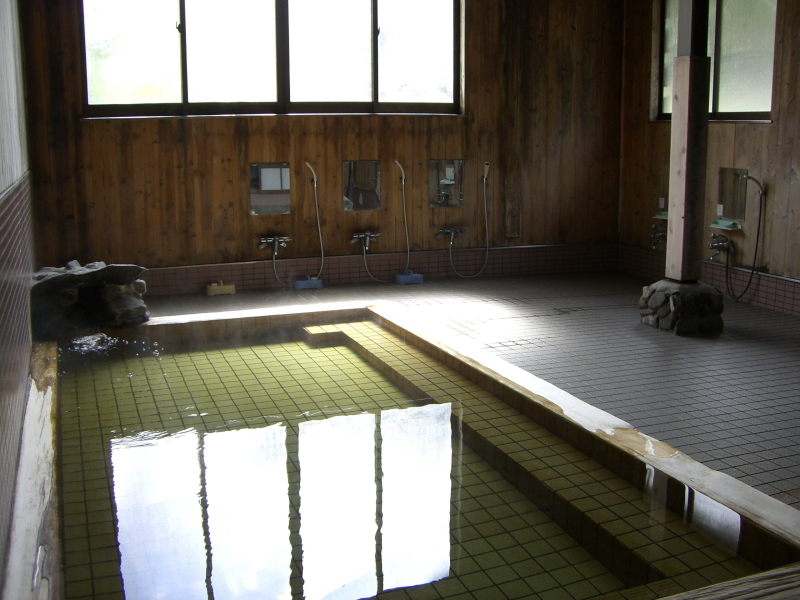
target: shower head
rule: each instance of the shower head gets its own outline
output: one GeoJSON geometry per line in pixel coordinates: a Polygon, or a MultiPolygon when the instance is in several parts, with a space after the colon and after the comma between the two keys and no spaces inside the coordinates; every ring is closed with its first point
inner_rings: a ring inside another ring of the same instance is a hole
{"type": "Polygon", "coordinates": [[[306,161],[305,163],[307,167],[311,170],[313,178],[313,182],[316,187],[317,181],[317,177],[316,173],[314,169],[310,163],[306,161]]]}
{"type": "Polygon", "coordinates": [[[395,158],[395,162],[400,169],[401,171],[402,176],[402,180],[405,181],[406,177],[406,175],[403,167],[400,162],[396,159],[395,158]]]}
{"type": "Polygon", "coordinates": [[[487,179],[490,166],[490,164],[487,160],[487,162],[484,162],[484,176],[483,174],[484,179],[487,179]]]}

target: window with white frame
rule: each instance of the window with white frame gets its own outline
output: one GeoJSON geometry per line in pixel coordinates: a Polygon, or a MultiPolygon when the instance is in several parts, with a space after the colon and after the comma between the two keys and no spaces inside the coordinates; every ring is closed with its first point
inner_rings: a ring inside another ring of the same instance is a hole
{"type": "MultiPolygon", "coordinates": [[[[709,111],[711,119],[726,120],[769,119],[771,107],[777,0],[709,0],[708,54],[712,60],[711,82],[709,111]]],[[[660,95],[658,101],[658,117],[668,117],[672,111],[673,61],[677,53],[678,0],[657,0],[655,6],[661,9],[660,95]]]]}
{"type": "Polygon", "coordinates": [[[83,0],[86,106],[86,116],[101,116],[316,112],[374,113],[385,112],[458,113],[460,108],[460,0],[229,0],[223,5],[213,0],[139,0],[136,4],[119,0],[83,0]]]}

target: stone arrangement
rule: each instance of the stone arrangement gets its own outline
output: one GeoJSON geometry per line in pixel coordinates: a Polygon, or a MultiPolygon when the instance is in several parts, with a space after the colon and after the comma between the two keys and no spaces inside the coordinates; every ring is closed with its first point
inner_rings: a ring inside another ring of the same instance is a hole
{"type": "Polygon", "coordinates": [[[701,282],[689,283],[682,283],[669,280],[662,280],[644,288],[639,303],[641,323],[664,331],[671,331],[678,335],[691,335],[701,333],[712,333],[721,331],[724,325],[721,314],[724,308],[724,295],[713,286],[701,282]]]}
{"type": "Polygon", "coordinates": [[[136,265],[107,265],[101,261],[81,266],[78,261],[72,261],[64,268],[45,267],[33,275],[33,284],[31,290],[31,314],[34,339],[53,339],[60,335],[72,333],[84,329],[100,326],[120,327],[133,325],[147,321],[150,317],[142,296],[146,291],[146,283],[139,278],[147,269],[136,265]]]}

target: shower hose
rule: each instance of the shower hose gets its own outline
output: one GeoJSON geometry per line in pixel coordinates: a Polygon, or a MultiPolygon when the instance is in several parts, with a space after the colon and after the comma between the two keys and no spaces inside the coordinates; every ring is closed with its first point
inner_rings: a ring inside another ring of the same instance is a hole
{"type": "Polygon", "coordinates": [[[278,275],[276,265],[276,252],[273,252],[272,259],[272,265],[275,278],[281,286],[286,287],[292,287],[291,284],[288,284],[282,281],[278,275]]]}
{"type": "Polygon", "coordinates": [[[365,268],[367,273],[371,279],[377,282],[382,283],[392,283],[388,280],[383,280],[376,277],[371,273],[369,269],[368,264],[366,253],[366,244],[362,244],[362,252],[365,268]]]}
{"type": "MultiPolygon", "coordinates": [[[[407,259],[404,274],[409,274],[410,258],[410,245],[408,229],[407,216],[405,189],[405,174],[403,169],[398,160],[394,160],[403,174],[400,180],[402,191],[402,201],[404,221],[404,226],[406,242],[406,249],[407,259]]],[[[366,271],[370,278],[375,281],[381,283],[391,283],[391,280],[383,280],[373,276],[369,269],[366,254],[366,245],[362,245],[362,252],[364,259],[364,263],[366,271]]]]}
{"type": "Polygon", "coordinates": [[[315,176],[313,181],[316,217],[317,223],[321,257],[320,268],[318,273],[316,279],[320,278],[322,274],[324,262],[324,251],[322,233],[319,212],[318,200],[317,191],[317,181],[315,176]]]}
{"type": "Polygon", "coordinates": [[[483,195],[485,230],[485,238],[486,242],[484,262],[480,270],[476,273],[472,275],[464,275],[457,270],[454,264],[452,253],[452,242],[448,246],[449,259],[452,268],[456,275],[465,279],[477,277],[483,273],[488,262],[489,248],[489,232],[488,219],[487,196],[487,176],[482,177],[483,183],[483,195]]]}
{"type": "Polygon", "coordinates": [[[749,175],[746,178],[754,181],[759,187],[759,212],[753,262],[748,282],[743,292],[737,296],[734,292],[732,284],[730,280],[730,272],[731,268],[730,263],[730,251],[726,253],[726,267],[725,271],[726,277],[726,285],[729,295],[737,302],[742,299],[749,289],[752,282],[756,270],[758,246],[759,242],[763,209],[763,203],[766,192],[759,180],[749,175]]]}

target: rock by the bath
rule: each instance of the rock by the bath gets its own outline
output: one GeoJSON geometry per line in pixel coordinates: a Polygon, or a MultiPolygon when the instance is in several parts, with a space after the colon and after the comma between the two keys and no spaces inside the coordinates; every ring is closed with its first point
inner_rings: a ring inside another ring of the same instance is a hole
{"type": "Polygon", "coordinates": [[[147,289],[145,280],[137,279],[133,283],[133,291],[141,295],[142,294],[146,293],[146,289],[147,289]]]}
{"type": "Polygon", "coordinates": [[[662,280],[650,286],[645,286],[638,305],[640,314],[641,323],[665,331],[671,331],[678,335],[691,335],[699,333],[712,333],[721,331],[724,325],[721,315],[724,308],[724,295],[712,286],[701,282],[689,283],[681,283],[669,280],[662,280]]]}
{"type": "Polygon", "coordinates": [[[641,320],[642,323],[651,327],[657,328],[659,327],[658,318],[654,315],[649,315],[647,316],[643,316],[641,320]]]}
{"type": "Polygon", "coordinates": [[[133,325],[149,320],[149,314],[142,298],[147,286],[139,277],[147,270],[143,267],[135,265],[108,265],[100,261],[81,266],[78,261],[71,261],[62,268],[45,267],[33,275],[33,283],[31,291],[32,328],[35,339],[53,339],[60,335],[102,325],[121,326],[133,325]]]}
{"type": "Polygon", "coordinates": [[[149,314],[141,296],[137,289],[146,288],[142,280],[137,280],[127,285],[120,285],[108,284],[101,291],[101,296],[105,302],[105,307],[108,313],[112,317],[111,324],[117,326],[133,325],[149,320],[149,314]]]}

